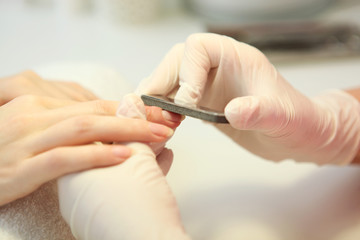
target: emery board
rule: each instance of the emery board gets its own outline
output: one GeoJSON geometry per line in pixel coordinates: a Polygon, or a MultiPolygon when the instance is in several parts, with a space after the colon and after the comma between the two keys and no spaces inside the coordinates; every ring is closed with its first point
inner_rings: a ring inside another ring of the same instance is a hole
{"type": "Polygon", "coordinates": [[[152,106],[156,106],[168,111],[195,118],[211,122],[218,123],[228,123],[223,112],[212,110],[208,108],[202,107],[190,107],[183,105],[175,103],[173,99],[164,96],[158,95],[142,95],[141,98],[145,105],[152,106]]]}

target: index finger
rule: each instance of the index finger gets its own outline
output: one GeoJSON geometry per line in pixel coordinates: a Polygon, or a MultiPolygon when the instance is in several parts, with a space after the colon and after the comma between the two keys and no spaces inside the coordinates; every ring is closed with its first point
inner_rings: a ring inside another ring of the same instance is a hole
{"type": "Polygon", "coordinates": [[[178,102],[196,106],[200,101],[205,90],[206,85],[211,71],[214,70],[214,75],[217,75],[217,70],[221,63],[222,58],[224,55],[224,50],[226,47],[224,43],[224,39],[228,39],[227,37],[209,33],[191,34],[187,39],[185,44],[184,55],[179,76],[180,80],[180,87],[175,97],[175,101],[178,102]]]}

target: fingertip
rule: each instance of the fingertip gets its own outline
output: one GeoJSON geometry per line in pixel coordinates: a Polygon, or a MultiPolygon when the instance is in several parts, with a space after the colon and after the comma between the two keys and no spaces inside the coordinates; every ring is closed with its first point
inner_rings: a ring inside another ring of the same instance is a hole
{"type": "Polygon", "coordinates": [[[254,128],[257,124],[259,118],[260,106],[260,102],[257,97],[249,96],[244,97],[236,98],[229,102],[225,108],[225,115],[231,125],[235,128],[241,130],[249,130],[254,128]]]}
{"type": "Polygon", "coordinates": [[[157,136],[161,137],[162,138],[169,138],[174,134],[174,130],[173,129],[168,127],[161,124],[149,122],[148,126],[149,126],[150,131],[157,136]]]}
{"type": "Polygon", "coordinates": [[[132,151],[131,148],[124,146],[120,145],[116,145],[112,147],[111,151],[114,157],[114,160],[120,162],[124,161],[132,155],[132,151]]]}

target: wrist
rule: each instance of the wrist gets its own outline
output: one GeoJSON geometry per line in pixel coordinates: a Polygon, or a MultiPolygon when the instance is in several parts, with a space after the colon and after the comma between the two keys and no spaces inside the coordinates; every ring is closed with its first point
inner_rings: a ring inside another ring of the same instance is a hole
{"type": "Polygon", "coordinates": [[[360,104],[356,99],[344,91],[338,90],[332,90],[315,98],[314,101],[323,111],[322,117],[319,120],[319,124],[317,128],[322,129],[319,136],[321,143],[315,153],[318,157],[317,163],[322,164],[327,163],[339,165],[345,165],[351,163],[356,157],[358,155],[360,143],[360,104]]]}

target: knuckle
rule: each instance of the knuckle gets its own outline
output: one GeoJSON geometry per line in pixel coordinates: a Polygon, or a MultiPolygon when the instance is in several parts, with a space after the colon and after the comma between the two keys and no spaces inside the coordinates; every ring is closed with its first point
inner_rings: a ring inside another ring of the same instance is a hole
{"type": "Polygon", "coordinates": [[[27,87],[32,84],[32,83],[31,79],[26,76],[26,75],[21,74],[19,75],[14,76],[12,80],[11,80],[14,85],[16,86],[27,87]]]}
{"type": "Polygon", "coordinates": [[[170,51],[171,52],[177,52],[182,53],[184,50],[184,43],[178,43],[174,45],[170,51]]]}
{"type": "Polygon", "coordinates": [[[73,118],[72,119],[72,124],[75,134],[85,134],[91,131],[92,128],[93,130],[94,124],[94,120],[89,116],[78,116],[73,118]]]}
{"type": "Polygon", "coordinates": [[[9,121],[8,125],[8,129],[12,129],[11,130],[14,136],[16,135],[16,136],[24,134],[31,130],[31,127],[28,126],[32,126],[34,121],[34,116],[31,114],[20,114],[22,115],[17,115],[10,118],[9,121]]]}
{"type": "Polygon", "coordinates": [[[189,44],[196,42],[198,42],[199,38],[202,34],[200,33],[196,33],[189,35],[186,40],[186,43],[189,44]]]}
{"type": "Polygon", "coordinates": [[[25,70],[27,71],[24,71],[19,74],[15,75],[12,81],[14,81],[15,84],[24,85],[26,86],[32,84],[33,82],[41,79],[41,77],[34,72],[30,70],[25,70]]]}
{"type": "Polygon", "coordinates": [[[109,102],[105,100],[95,100],[94,99],[93,104],[94,113],[101,114],[115,114],[116,110],[113,105],[109,102]]]}
{"type": "Polygon", "coordinates": [[[23,95],[19,96],[12,100],[14,102],[18,104],[35,105],[39,105],[41,101],[41,98],[38,96],[33,95],[29,94],[25,94],[27,95],[23,95]]]}
{"type": "Polygon", "coordinates": [[[81,85],[75,82],[71,81],[60,81],[59,83],[65,84],[69,86],[70,87],[72,87],[76,89],[81,88],[81,85]]]}
{"type": "Polygon", "coordinates": [[[25,95],[17,96],[9,102],[8,101],[8,105],[14,108],[19,110],[16,112],[22,112],[20,113],[28,112],[36,110],[40,110],[44,109],[45,105],[44,97],[28,94],[25,95]]]}
{"type": "Polygon", "coordinates": [[[20,75],[29,77],[40,78],[40,76],[33,71],[31,70],[26,70],[22,72],[21,71],[20,75]]]}
{"type": "Polygon", "coordinates": [[[209,39],[218,38],[220,39],[224,37],[220,35],[216,35],[211,33],[194,33],[190,35],[189,35],[186,40],[185,44],[188,45],[195,45],[200,43],[205,40],[203,39],[209,39]]]}
{"type": "Polygon", "coordinates": [[[79,89],[83,87],[78,83],[74,82],[68,82],[69,84],[75,88],[79,89]]]}
{"type": "Polygon", "coordinates": [[[198,44],[198,38],[197,36],[199,35],[195,34],[193,34],[189,35],[186,39],[185,44],[186,47],[185,48],[186,50],[189,46],[193,46],[197,44],[198,44]]]}
{"type": "Polygon", "coordinates": [[[47,152],[46,163],[46,169],[51,170],[57,170],[62,169],[67,166],[66,165],[65,161],[63,161],[61,148],[55,148],[47,152]]]}

